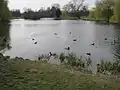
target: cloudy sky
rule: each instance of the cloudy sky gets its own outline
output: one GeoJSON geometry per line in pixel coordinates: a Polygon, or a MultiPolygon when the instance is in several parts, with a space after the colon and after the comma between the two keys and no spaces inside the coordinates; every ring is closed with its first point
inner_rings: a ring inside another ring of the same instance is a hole
{"type": "MultiPolygon", "coordinates": [[[[35,10],[36,9],[40,9],[40,7],[44,7],[51,6],[52,3],[58,3],[62,6],[61,7],[70,1],[71,0],[9,0],[9,8],[12,9],[18,9],[23,10],[23,8],[31,8],[35,10]]],[[[95,0],[86,0],[86,2],[89,6],[90,7],[94,5],[95,0]]]]}

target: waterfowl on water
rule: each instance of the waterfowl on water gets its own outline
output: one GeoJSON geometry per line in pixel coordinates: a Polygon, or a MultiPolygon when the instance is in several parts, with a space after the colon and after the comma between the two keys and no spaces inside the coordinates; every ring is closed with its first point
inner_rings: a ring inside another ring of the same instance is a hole
{"type": "Polygon", "coordinates": [[[107,38],[103,39],[106,40],[107,40],[107,38]]]}
{"type": "Polygon", "coordinates": [[[70,50],[70,47],[66,47],[68,48],[65,48],[65,50],[70,50]]]}
{"type": "Polygon", "coordinates": [[[49,56],[56,56],[56,53],[49,52],[49,56]]]}
{"type": "Polygon", "coordinates": [[[33,37],[32,40],[35,40],[33,37]]]}
{"type": "Polygon", "coordinates": [[[91,53],[86,53],[86,55],[91,56],[91,53]]]}
{"type": "Polygon", "coordinates": [[[36,44],[37,44],[37,42],[33,43],[36,44]]]}
{"type": "Polygon", "coordinates": [[[54,35],[59,35],[56,33],[54,33],[54,35]]]}
{"type": "Polygon", "coordinates": [[[94,46],[96,44],[94,43],[90,44],[94,46]]]}
{"type": "Polygon", "coordinates": [[[75,41],[77,41],[77,39],[72,40],[75,41]]]}

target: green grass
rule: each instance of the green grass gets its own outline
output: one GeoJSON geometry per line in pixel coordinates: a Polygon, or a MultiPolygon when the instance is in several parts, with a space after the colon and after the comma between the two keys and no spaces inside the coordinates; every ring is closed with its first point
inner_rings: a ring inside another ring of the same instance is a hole
{"type": "Polygon", "coordinates": [[[91,75],[82,73],[74,70],[71,73],[71,69],[63,65],[53,65],[46,63],[42,61],[38,61],[20,60],[13,60],[1,59],[0,62],[0,90],[120,90],[120,80],[118,79],[112,79],[104,77],[96,76],[91,75]]]}

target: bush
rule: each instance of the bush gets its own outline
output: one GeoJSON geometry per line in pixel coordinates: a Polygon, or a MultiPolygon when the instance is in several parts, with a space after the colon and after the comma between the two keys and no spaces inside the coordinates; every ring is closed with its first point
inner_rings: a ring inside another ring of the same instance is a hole
{"type": "Polygon", "coordinates": [[[117,22],[116,16],[114,15],[110,18],[110,22],[117,22]]]}
{"type": "Polygon", "coordinates": [[[64,63],[65,57],[64,53],[61,53],[59,58],[62,64],[63,61],[64,63]]]}
{"type": "Polygon", "coordinates": [[[101,60],[101,63],[99,64],[97,64],[97,71],[101,73],[110,72],[112,74],[119,72],[120,72],[120,60],[115,60],[114,62],[106,61],[101,60]]]}

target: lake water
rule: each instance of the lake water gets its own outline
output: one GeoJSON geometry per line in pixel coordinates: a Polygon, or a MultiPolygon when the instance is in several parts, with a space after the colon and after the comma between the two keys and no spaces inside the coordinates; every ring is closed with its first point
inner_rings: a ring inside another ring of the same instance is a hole
{"type": "Polygon", "coordinates": [[[114,58],[118,58],[120,57],[119,55],[120,45],[119,43],[120,29],[118,26],[112,25],[99,24],[94,22],[89,21],[75,20],[49,20],[42,20],[36,21],[24,20],[20,19],[18,20],[12,20],[10,24],[4,24],[0,25],[0,37],[2,37],[6,36],[8,40],[9,48],[6,47],[8,47],[7,43],[4,47],[1,52],[12,57],[20,56],[21,57],[31,59],[37,59],[40,54],[46,54],[50,52],[55,53],[59,53],[63,52],[67,53],[68,51],[67,52],[64,48],[69,46],[72,49],[68,52],[72,52],[76,53],[77,56],[81,56],[85,57],[87,56],[86,53],[91,53],[91,59],[95,62],[97,62],[101,60],[113,60],[114,58]],[[73,39],[77,39],[77,42],[73,41],[73,39]],[[95,43],[95,45],[90,45],[93,43],[95,43]],[[36,40],[31,40],[34,38],[36,40]],[[37,42],[37,44],[33,44],[36,42],[37,42]]]}

